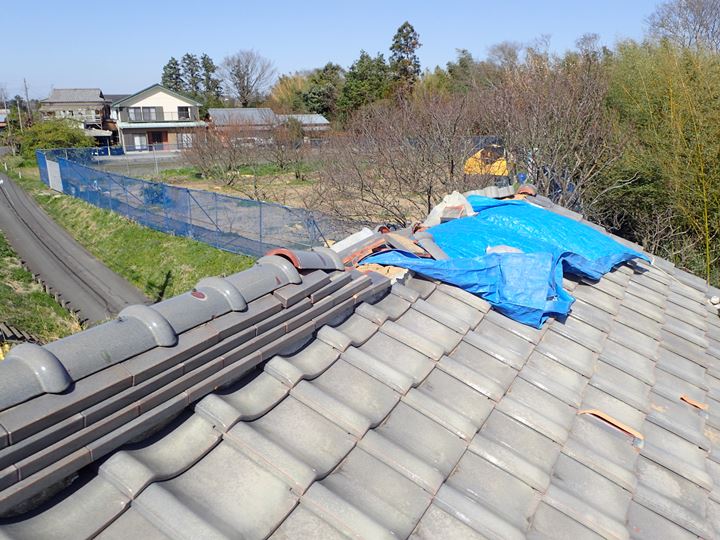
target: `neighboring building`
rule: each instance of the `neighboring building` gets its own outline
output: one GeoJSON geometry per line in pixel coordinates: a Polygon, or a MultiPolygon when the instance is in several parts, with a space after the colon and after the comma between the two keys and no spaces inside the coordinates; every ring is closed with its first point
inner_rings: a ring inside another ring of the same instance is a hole
{"type": "Polygon", "coordinates": [[[110,114],[109,106],[100,88],[66,88],[64,89],[54,89],[48,98],[41,100],[40,111],[43,120],[52,119],[67,119],[76,123],[78,127],[83,129],[87,135],[96,138],[100,143],[107,144],[113,142],[114,134],[107,124],[110,114]]]}
{"type": "Polygon", "coordinates": [[[269,131],[277,125],[280,121],[277,115],[269,108],[210,108],[208,111],[208,119],[213,125],[226,128],[237,127],[264,132],[269,131]]]}
{"type": "Polygon", "coordinates": [[[9,109],[6,109],[0,108],[0,131],[1,131],[7,128],[7,118],[9,114],[9,109]]]}
{"type": "Polygon", "coordinates": [[[206,125],[199,117],[199,108],[201,104],[193,99],[166,88],[159,84],[155,84],[136,93],[118,100],[112,104],[112,115],[117,121],[120,137],[120,141],[126,152],[153,150],[176,150],[192,146],[193,130],[206,125]]]}
{"type": "Polygon", "coordinates": [[[291,119],[295,119],[301,123],[307,138],[315,138],[323,132],[329,131],[330,123],[325,117],[319,114],[276,114],[269,108],[211,108],[208,112],[208,121],[217,127],[229,131],[242,131],[243,135],[258,142],[263,139],[269,139],[274,128],[281,125],[291,119]]]}
{"type": "Polygon", "coordinates": [[[277,115],[281,122],[284,122],[291,119],[299,121],[303,129],[306,133],[311,132],[316,135],[319,132],[325,132],[330,130],[330,123],[322,114],[285,114],[283,115],[277,115]]]}

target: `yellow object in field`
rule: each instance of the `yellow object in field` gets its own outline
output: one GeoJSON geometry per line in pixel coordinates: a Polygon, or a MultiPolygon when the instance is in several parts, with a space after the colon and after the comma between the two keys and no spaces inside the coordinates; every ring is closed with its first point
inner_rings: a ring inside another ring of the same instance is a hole
{"type": "Polygon", "coordinates": [[[10,349],[10,344],[6,342],[2,342],[4,343],[0,343],[0,361],[4,359],[10,349]]]}
{"type": "Polygon", "coordinates": [[[465,174],[472,175],[508,176],[509,172],[506,158],[493,149],[489,149],[483,148],[473,155],[465,162],[464,169],[465,174]]]}

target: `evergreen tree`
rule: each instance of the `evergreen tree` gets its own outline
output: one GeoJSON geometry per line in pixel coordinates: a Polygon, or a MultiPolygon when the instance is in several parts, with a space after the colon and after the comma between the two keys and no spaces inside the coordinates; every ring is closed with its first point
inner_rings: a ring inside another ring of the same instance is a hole
{"type": "Polygon", "coordinates": [[[361,51],[359,59],[352,64],[345,77],[345,82],[337,102],[338,115],[344,123],[352,112],[363,106],[386,97],[390,83],[390,69],[383,55],[379,54],[373,58],[366,51],[361,51]]]}
{"type": "Polygon", "coordinates": [[[212,59],[207,54],[203,53],[200,58],[200,62],[202,71],[202,90],[203,100],[207,107],[222,105],[222,87],[220,78],[216,76],[218,68],[212,59]]]}
{"type": "Polygon", "coordinates": [[[418,79],[420,72],[420,62],[418,57],[416,51],[421,45],[418,34],[410,23],[405,21],[398,29],[395,35],[391,46],[390,67],[392,73],[394,92],[400,96],[405,96],[409,95],[418,79]]]}
{"type": "Polygon", "coordinates": [[[335,117],[337,106],[337,101],[341,92],[344,80],[344,71],[342,67],[333,63],[328,63],[322,68],[314,70],[308,78],[306,89],[302,93],[301,98],[305,108],[308,112],[321,114],[331,119],[335,117]]]}
{"type": "Polygon", "coordinates": [[[201,73],[201,65],[196,55],[187,52],[182,58],[181,61],[183,88],[186,93],[196,99],[200,99],[202,96],[201,86],[202,82],[201,73]]]}
{"type": "Polygon", "coordinates": [[[183,91],[183,82],[181,70],[179,62],[172,56],[163,68],[161,80],[162,85],[171,90],[179,92],[183,91]]]}

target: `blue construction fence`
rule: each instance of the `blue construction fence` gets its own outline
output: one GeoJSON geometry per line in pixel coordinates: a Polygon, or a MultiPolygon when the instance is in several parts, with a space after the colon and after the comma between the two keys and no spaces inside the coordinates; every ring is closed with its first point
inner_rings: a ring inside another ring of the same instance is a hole
{"type": "Polygon", "coordinates": [[[157,183],[99,170],[93,167],[94,160],[104,148],[37,150],[36,156],[41,178],[45,184],[56,190],[83,200],[95,206],[121,214],[145,226],[170,234],[191,238],[227,251],[259,257],[276,246],[303,249],[325,244],[328,239],[339,240],[354,231],[351,225],[321,213],[277,204],[157,183]]]}

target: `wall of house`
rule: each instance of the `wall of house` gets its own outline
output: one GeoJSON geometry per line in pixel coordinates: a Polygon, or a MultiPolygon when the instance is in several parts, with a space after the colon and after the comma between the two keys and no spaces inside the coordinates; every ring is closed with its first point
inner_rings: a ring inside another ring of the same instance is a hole
{"type": "Polygon", "coordinates": [[[169,112],[174,114],[172,119],[177,119],[177,115],[178,107],[182,107],[191,106],[195,111],[195,118],[197,118],[197,107],[193,107],[191,103],[166,93],[161,90],[157,90],[148,96],[136,101],[123,104],[126,107],[162,107],[165,114],[169,112]]]}

